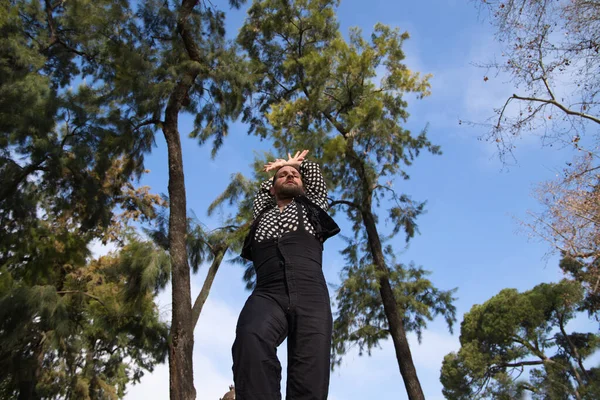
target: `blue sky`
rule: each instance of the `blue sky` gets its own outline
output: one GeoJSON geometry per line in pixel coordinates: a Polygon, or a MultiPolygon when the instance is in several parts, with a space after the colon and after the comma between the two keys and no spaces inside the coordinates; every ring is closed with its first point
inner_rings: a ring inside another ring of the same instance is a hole
{"type": "MultiPolygon", "coordinates": [[[[539,283],[559,280],[561,276],[555,256],[546,257],[550,247],[537,240],[530,240],[520,227],[517,219],[526,219],[526,212],[539,206],[530,194],[536,183],[552,178],[572,155],[566,150],[543,148],[539,137],[531,136],[519,141],[516,153],[517,165],[506,169],[495,155],[495,145],[477,139],[486,131],[458,124],[459,120],[483,121],[515,90],[502,76],[484,82],[485,71],[471,64],[489,60],[500,53],[489,25],[478,12],[473,2],[446,0],[426,1],[342,0],[338,14],[342,32],[347,33],[350,26],[360,26],[367,35],[378,21],[410,32],[411,38],[405,45],[406,63],[411,70],[433,74],[431,97],[410,102],[408,128],[417,133],[428,123],[430,140],[442,147],[442,156],[422,155],[409,170],[410,181],[396,180],[393,188],[418,200],[427,200],[427,213],[419,219],[420,235],[413,239],[408,249],[404,250],[402,237],[394,243],[404,264],[412,261],[433,272],[430,279],[441,289],[458,288],[456,301],[458,322],[451,336],[441,320],[432,321],[419,346],[414,335],[409,337],[418,374],[427,399],[442,399],[439,372],[443,355],[459,349],[458,337],[460,321],[473,305],[484,302],[503,288],[529,289],[539,283]]],[[[237,316],[249,294],[244,288],[241,267],[225,263],[219,271],[195,332],[194,375],[199,400],[217,400],[232,382],[230,348],[233,341],[237,316]]],[[[193,120],[188,116],[181,119],[188,206],[208,227],[218,227],[224,214],[206,215],[207,206],[226,186],[231,175],[239,171],[249,176],[254,153],[269,149],[269,143],[247,135],[245,126],[235,123],[216,159],[210,159],[210,148],[187,138],[193,120]]],[[[369,357],[350,352],[341,367],[332,373],[329,398],[333,400],[358,400],[384,397],[407,399],[406,394],[390,342],[386,342],[369,357]]],[[[140,384],[130,387],[126,399],[168,398],[168,365],[162,365],[142,379],[140,384]]],[[[140,183],[150,186],[155,193],[167,192],[167,160],[164,139],[159,134],[156,146],[147,158],[147,168],[151,171],[140,183]]],[[[326,242],[324,270],[328,283],[337,284],[342,261],[338,252],[344,243],[339,237],[326,242]]],[[[228,13],[228,35],[234,36],[244,17],[244,10],[228,13]]],[[[166,319],[170,312],[170,291],[159,297],[160,308],[166,319]]],[[[193,297],[199,292],[206,271],[204,267],[193,279],[193,297]]],[[[285,343],[278,351],[285,371],[285,343]]],[[[341,212],[336,219],[345,226],[341,212]]]]}

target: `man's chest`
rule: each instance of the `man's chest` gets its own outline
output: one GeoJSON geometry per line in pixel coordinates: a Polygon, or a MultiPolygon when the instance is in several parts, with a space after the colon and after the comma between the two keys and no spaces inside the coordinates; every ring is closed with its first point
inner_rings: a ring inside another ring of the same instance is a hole
{"type": "Polygon", "coordinates": [[[305,211],[302,205],[294,203],[289,203],[281,212],[278,208],[274,208],[264,213],[259,222],[256,234],[256,238],[259,242],[265,240],[280,237],[289,232],[293,232],[302,229],[314,235],[314,230],[307,220],[305,211]]]}

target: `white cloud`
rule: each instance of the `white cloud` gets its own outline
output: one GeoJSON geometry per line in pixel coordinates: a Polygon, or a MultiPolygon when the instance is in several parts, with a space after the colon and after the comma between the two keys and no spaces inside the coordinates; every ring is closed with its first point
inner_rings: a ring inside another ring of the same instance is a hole
{"type": "Polygon", "coordinates": [[[233,383],[231,378],[218,368],[215,367],[215,363],[213,359],[202,355],[197,351],[195,351],[194,360],[194,384],[196,388],[197,396],[197,400],[216,400],[222,397],[228,390],[229,386],[233,383]]]}
{"type": "Polygon", "coordinates": [[[195,334],[195,342],[197,346],[209,348],[213,350],[227,350],[229,355],[231,345],[235,338],[235,329],[238,316],[233,309],[223,302],[209,298],[203,308],[196,327],[195,334]]]}
{"type": "Polygon", "coordinates": [[[126,400],[138,400],[161,399],[169,399],[169,389],[168,364],[164,364],[156,367],[152,373],[146,373],[139,383],[127,388],[127,393],[125,397],[126,400]]]}
{"type": "MultiPolygon", "coordinates": [[[[393,345],[390,339],[382,343],[381,349],[373,349],[371,356],[363,355],[362,357],[358,355],[358,349],[353,349],[344,359],[342,366],[333,372],[331,382],[331,395],[339,398],[352,399],[374,398],[382,395],[406,400],[407,396],[400,373],[393,345]]],[[[422,345],[417,344],[416,334],[409,334],[412,356],[422,388],[427,399],[442,399],[441,391],[442,387],[439,381],[439,373],[443,358],[446,354],[459,348],[458,337],[445,333],[431,330],[423,333],[422,345]]]]}
{"type": "Polygon", "coordinates": [[[423,334],[422,343],[419,345],[415,334],[409,334],[409,342],[411,346],[412,355],[417,369],[422,371],[423,369],[433,370],[437,373],[441,367],[444,356],[453,351],[459,351],[460,345],[458,335],[451,335],[448,333],[441,333],[434,331],[425,331],[423,334]]]}
{"type": "MultiPolygon", "coordinates": [[[[203,356],[196,351],[193,358],[194,366],[194,385],[196,389],[198,400],[216,400],[222,397],[228,390],[229,385],[232,383],[230,378],[215,368],[215,364],[211,358],[203,356]]],[[[125,399],[130,400],[169,399],[169,371],[168,364],[159,365],[152,374],[146,374],[138,385],[132,386],[129,389],[125,399]]]]}
{"type": "MultiPolygon", "coordinates": [[[[230,350],[235,334],[235,325],[237,317],[232,308],[224,303],[209,298],[200,317],[194,336],[195,343],[193,360],[194,374],[194,385],[197,390],[197,400],[216,400],[223,396],[228,390],[229,385],[233,383],[231,373],[231,354],[230,350]]],[[[126,400],[169,399],[169,374],[168,363],[157,367],[152,373],[148,373],[144,376],[139,384],[129,388],[126,400]]],[[[164,292],[158,299],[160,309],[164,311],[170,302],[170,293],[164,292]]]]}

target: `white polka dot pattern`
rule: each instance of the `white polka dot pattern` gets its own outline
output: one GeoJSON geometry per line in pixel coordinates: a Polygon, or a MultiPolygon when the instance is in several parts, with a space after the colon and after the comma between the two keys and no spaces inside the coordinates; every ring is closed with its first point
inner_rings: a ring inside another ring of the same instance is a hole
{"type": "MultiPolygon", "coordinates": [[[[298,207],[301,211],[305,230],[311,234],[315,235],[314,227],[309,223],[304,206],[293,202],[290,203],[280,212],[277,206],[274,197],[268,192],[272,185],[272,179],[262,183],[259,191],[255,197],[253,215],[255,219],[260,215],[263,210],[268,209],[264,214],[260,222],[255,235],[255,240],[260,242],[266,240],[278,238],[287,233],[297,231],[300,225],[299,222],[298,207]]],[[[308,161],[304,161],[300,166],[306,197],[325,210],[327,209],[327,192],[326,185],[320,170],[318,164],[308,161]]]]}

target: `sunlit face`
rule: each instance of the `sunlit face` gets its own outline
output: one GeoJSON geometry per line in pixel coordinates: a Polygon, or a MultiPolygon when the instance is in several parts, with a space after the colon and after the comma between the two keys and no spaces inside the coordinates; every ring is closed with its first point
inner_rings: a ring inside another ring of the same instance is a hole
{"type": "Polygon", "coordinates": [[[304,194],[304,190],[301,176],[298,170],[290,166],[284,166],[277,171],[274,179],[274,183],[271,192],[277,199],[285,199],[292,198],[299,195],[304,194]]]}

